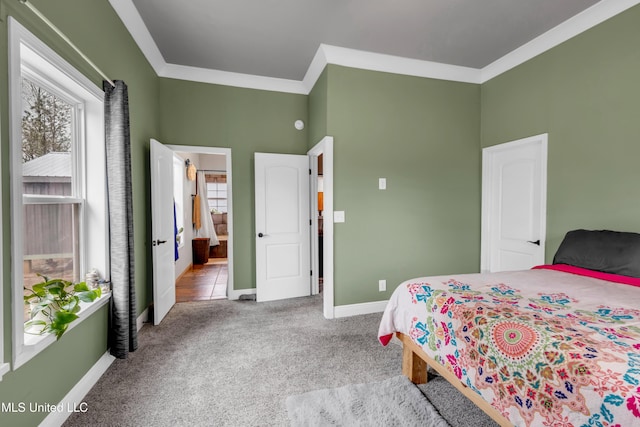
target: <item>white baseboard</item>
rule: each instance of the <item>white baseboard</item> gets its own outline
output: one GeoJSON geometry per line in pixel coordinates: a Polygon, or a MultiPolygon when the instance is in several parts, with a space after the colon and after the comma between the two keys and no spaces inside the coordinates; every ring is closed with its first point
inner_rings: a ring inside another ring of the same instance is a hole
{"type": "Polygon", "coordinates": [[[335,306],[334,309],[334,317],[336,318],[367,314],[374,313],[383,312],[387,306],[388,300],[380,301],[347,305],[335,306]]]}
{"type": "MultiPolygon", "coordinates": [[[[347,317],[358,315],[383,312],[387,306],[388,300],[387,300],[373,302],[336,306],[334,308],[334,318],[347,317]]],[[[229,291],[228,300],[238,300],[241,295],[250,294],[256,294],[256,288],[251,288],[249,289],[244,289],[229,291]]]]}
{"type": "Polygon", "coordinates": [[[40,427],[58,427],[62,425],[73,412],[82,412],[88,409],[83,401],[84,398],[87,394],[113,362],[116,359],[107,351],[93,366],[71,390],[56,407],[63,410],[52,412],[41,422],[40,427]]]}
{"type": "Polygon", "coordinates": [[[241,295],[250,294],[256,294],[256,288],[248,288],[250,289],[229,290],[228,293],[228,299],[231,300],[237,300],[239,299],[241,295]]]}
{"type": "Polygon", "coordinates": [[[137,324],[137,331],[139,331],[143,327],[144,323],[148,321],[149,315],[149,309],[148,307],[136,318],[137,324]]]}

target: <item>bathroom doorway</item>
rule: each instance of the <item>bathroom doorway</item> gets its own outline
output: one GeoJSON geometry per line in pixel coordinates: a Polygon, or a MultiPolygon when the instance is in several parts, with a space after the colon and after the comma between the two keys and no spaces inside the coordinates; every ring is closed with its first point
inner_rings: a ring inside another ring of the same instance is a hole
{"type": "Polygon", "coordinates": [[[317,252],[318,260],[318,293],[322,293],[323,289],[323,226],[324,193],[323,162],[323,154],[321,154],[316,158],[317,176],[316,194],[317,200],[317,208],[313,215],[317,215],[317,241],[318,248],[317,252]]]}
{"type": "Polygon", "coordinates": [[[232,235],[231,156],[230,149],[202,147],[171,146],[175,154],[175,168],[179,164],[181,168],[174,185],[174,195],[176,210],[176,236],[178,243],[176,266],[176,302],[184,302],[226,299],[233,288],[232,265],[232,235]]]}

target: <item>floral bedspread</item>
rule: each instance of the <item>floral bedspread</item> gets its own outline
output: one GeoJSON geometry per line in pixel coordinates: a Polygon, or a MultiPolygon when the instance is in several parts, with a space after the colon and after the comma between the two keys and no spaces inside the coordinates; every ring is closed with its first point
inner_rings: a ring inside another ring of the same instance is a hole
{"type": "Polygon", "coordinates": [[[451,371],[465,384],[480,395],[516,426],[640,426],[640,288],[552,270],[531,270],[527,271],[418,278],[404,282],[394,292],[383,315],[379,330],[380,341],[386,345],[394,332],[399,331],[409,336],[431,357],[451,371]]]}

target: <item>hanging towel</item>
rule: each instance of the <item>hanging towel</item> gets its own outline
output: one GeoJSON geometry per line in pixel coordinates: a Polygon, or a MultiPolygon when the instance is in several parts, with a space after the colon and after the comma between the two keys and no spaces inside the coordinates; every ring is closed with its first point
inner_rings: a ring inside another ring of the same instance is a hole
{"type": "Polygon", "coordinates": [[[202,226],[201,221],[200,194],[196,194],[193,199],[193,225],[196,230],[199,230],[202,226]]]}
{"type": "Polygon", "coordinates": [[[207,189],[205,175],[203,171],[197,171],[197,197],[203,197],[200,201],[200,208],[201,228],[198,234],[199,237],[208,237],[210,240],[210,246],[215,246],[219,245],[219,240],[217,236],[206,197],[207,193],[207,189]]]}

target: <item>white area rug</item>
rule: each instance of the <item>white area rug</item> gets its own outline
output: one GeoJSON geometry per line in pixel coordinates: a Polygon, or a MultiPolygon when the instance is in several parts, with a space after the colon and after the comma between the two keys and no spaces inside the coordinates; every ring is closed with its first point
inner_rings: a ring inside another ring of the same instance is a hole
{"type": "Polygon", "coordinates": [[[286,400],[286,406],[292,427],[305,426],[410,426],[435,427],[449,427],[447,423],[416,386],[403,376],[398,376],[383,381],[365,384],[348,385],[338,388],[313,391],[298,395],[289,396],[286,400]]]}

